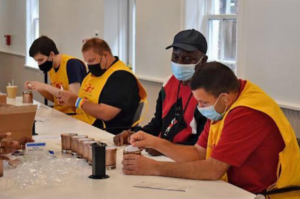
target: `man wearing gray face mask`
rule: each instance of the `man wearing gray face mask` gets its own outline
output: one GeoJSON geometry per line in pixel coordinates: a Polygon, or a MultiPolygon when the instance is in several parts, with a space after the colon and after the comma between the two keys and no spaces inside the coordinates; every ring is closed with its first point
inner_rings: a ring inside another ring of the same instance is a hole
{"type": "MultiPolygon", "coordinates": [[[[188,84],[197,67],[206,62],[207,58],[206,54],[207,50],[207,43],[205,37],[199,32],[193,29],[179,32],[174,38],[173,44],[167,47],[166,49],[173,47],[173,50],[171,60],[171,67],[173,75],[166,80],[159,94],[157,101],[155,114],[150,123],[146,126],[135,129],[135,132],[140,131],[143,131],[152,135],[160,137],[178,144],[194,145],[203,129],[206,121],[206,118],[197,111],[197,102],[193,96],[190,88],[188,84]]],[[[134,133],[133,131],[124,131],[114,137],[114,143],[117,145],[128,144],[128,137],[134,133]]],[[[145,149],[149,154],[155,156],[162,154],[153,149],[145,149]]]]}

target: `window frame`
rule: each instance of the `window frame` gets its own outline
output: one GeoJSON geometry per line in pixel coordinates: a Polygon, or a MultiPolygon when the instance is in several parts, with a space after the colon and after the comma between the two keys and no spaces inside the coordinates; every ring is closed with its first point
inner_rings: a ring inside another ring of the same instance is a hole
{"type": "Polygon", "coordinates": [[[28,67],[32,69],[37,69],[38,71],[38,65],[33,58],[29,56],[29,49],[33,42],[33,41],[39,37],[39,0],[26,0],[26,40],[25,59],[25,67],[28,67]]]}
{"type": "MultiPolygon", "coordinates": [[[[224,51],[225,53],[224,44],[225,40],[224,39],[224,20],[235,20],[238,25],[238,12],[235,14],[212,14],[213,2],[215,0],[206,0],[205,3],[205,11],[203,17],[203,19],[204,33],[207,39],[208,43],[208,47],[210,46],[209,41],[210,43],[210,31],[209,33],[210,27],[210,20],[219,20],[220,22],[220,28],[219,32],[221,33],[220,44],[220,48],[221,52],[220,56],[221,58],[213,61],[218,61],[227,65],[231,65],[234,64],[235,66],[234,71],[236,74],[237,68],[237,55],[235,61],[231,61],[227,60],[224,59],[224,51]]],[[[208,58],[210,61],[210,53],[212,53],[208,51],[207,54],[208,54],[208,58]]],[[[236,40],[238,40],[238,36],[236,31],[236,40]]],[[[237,49],[238,44],[236,44],[236,48],[237,49]]],[[[238,31],[238,28],[235,30],[238,31]]],[[[236,50],[236,54],[237,54],[237,50],[236,50]]],[[[229,7],[226,8],[229,9],[229,7]]],[[[229,1],[231,0],[226,0],[229,1]]]]}

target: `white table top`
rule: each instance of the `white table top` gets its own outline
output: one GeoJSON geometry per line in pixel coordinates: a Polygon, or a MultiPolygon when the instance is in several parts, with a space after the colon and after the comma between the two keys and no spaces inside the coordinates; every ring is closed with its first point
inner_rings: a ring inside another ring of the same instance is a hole
{"type": "MultiPolygon", "coordinates": [[[[81,198],[97,199],[102,198],[128,198],[132,199],[139,198],[154,198],[158,199],[167,198],[177,199],[181,198],[230,199],[253,199],[255,195],[222,181],[210,181],[192,180],[150,176],[129,176],[122,174],[122,164],[121,166],[123,147],[118,147],[117,156],[117,169],[113,170],[107,170],[107,174],[111,177],[104,180],[94,180],[87,178],[92,172],[92,168],[87,164],[81,168],[81,171],[73,173],[70,177],[70,185],[21,190],[15,187],[0,193],[0,199],[6,199],[25,198],[32,199],[45,199],[62,198],[66,199],[81,198]],[[185,192],[147,189],[132,187],[142,181],[151,182],[155,182],[174,185],[187,185],[192,187],[185,192]]],[[[44,139],[50,150],[54,151],[58,157],[64,157],[69,155],[61,155],[61,149],[59,137],[61,133],[73,132],[87,135],[101,141],[112,144],[113,135],[77,120],[71,117],[43,105],[39,105],[36,117],[37,121],[36,126],[36,131],[39,135],[36,139],[44,139]]],[[[16,105],[22,105],[20,97],[15,100],[8,100],[8,103],[16,105]]],[[[156,160],[171,161],[165,157],[150,157],[156,160]]],[[[9,176],[14,170],[5,170],[4,176],[9,176]]],[[[40,104],[35,101],[34,104],[40,104]]]]}

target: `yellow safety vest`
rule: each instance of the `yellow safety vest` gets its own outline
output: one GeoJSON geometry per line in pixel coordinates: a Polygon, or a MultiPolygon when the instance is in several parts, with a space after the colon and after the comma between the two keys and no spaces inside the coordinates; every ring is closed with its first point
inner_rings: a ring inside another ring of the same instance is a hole
{"type": "MultiPolygon", "coordinates": [[[[56,73],[53,67],[49,72],[51,83],[51,85],[59,89],[61,89],[61,85],[65,91],[68,91],[69,89],[69,81],[67,73],[67,62],[71,59],[77,59],[73,57],[68,55],[63,54],[61,57],[61,60],[59,69],[56,73]]],[[[54,109],[58,110],[64,113],[75,113],[70,106],[60,105],[57,100],[55,96],[54,97],[54,109]]]]}
{"type": "MultiPolygon", "coordinates": [[[[285,144],[285,147],[282,152],[279,153],[279,161],[277,171],[277,179],[276,183],[270,186],[268,190],[278,189],[287,187],[300,186],[300,153],[298,144],[296,139],[295,134],[289,122],[280,108],[274,100],[270,97],[256,85],[248,81],[245,86],[245,87],[238,98],[230,108],[225,114],[222,120],[216,123],[211,123],[208,140],[207,149],[206,159],[210,158],[212,151],[212,147],[217,145],[220,138],[225,121],[228,113],[233,109],[241,106],[250,108],[264,113],[271,117],[276,124],[281,134],[285,144]]],[[[300,198],[300,191],[294,191],[280,194],[269,195],[272,199],[291,198],[300,198]]],[[[228,182],[227,174],[225,174],[221,179],[228,182]]]]}
{"type": "MultiPolygon", "coordinates": [[[[107,70],[104,74],[99,77],[95,77],[90,73],[86,76],[82,83],[78,96],[86,99],[90,102],[97,104],[102,91],[108,79],[114,72],[119,71],[126,71],[134,75],[135,76],[131,71],[122,61],[119,60],[115,63],[109,68],[107,70]]],[[[77,113],[74,117],[82,121],[92,125],[96,120],[97,118],[94,117],[86,113],[81,109],[76,108],[76,113],[77,113]]],[[[145,90],[137,78],[136,78],[138,85],[139,91],[139,95],[141,99],[141,102],[146,102],[147,94],[145,90]]],[[[106,124],[102,119],[103,127],[106,128],[106,124]]],[[[140,120],[136,122],[131,126],[135,126],[140,120]]]]}

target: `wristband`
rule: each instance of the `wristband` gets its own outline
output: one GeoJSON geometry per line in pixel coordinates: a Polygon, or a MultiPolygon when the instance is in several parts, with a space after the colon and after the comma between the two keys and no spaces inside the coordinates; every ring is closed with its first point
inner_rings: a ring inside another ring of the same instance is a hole
{"type": "Polygon", "coordinates": [[[81,108],[84,103],[86,100],[87,99],[79,98],[81,97],[77,98],[75,105],[76,108],[81,108]]]}

